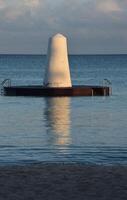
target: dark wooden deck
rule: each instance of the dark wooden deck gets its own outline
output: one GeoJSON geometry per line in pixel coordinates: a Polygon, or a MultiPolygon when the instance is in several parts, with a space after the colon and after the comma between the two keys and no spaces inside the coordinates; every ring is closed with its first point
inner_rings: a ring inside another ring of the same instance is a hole
{"type": "Polygon", "coordinates": [[[48,88],[38,85],[39,86],[34,85],[32,86],[9,86],[4,87],[4,95],[7,96],[38,96],[43,97],[47,96],[51,97],[62,96],[98,96],[109,96],[110,94],[110,87],[102,86],[76,86],[61,88],[48,88]]]}

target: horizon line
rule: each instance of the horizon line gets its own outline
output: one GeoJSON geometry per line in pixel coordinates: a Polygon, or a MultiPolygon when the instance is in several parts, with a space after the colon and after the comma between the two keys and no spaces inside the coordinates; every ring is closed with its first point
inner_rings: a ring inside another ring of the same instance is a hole
{"type": "MultiPolygon", "coordinates": [[[[92,53],[86,54],[88,53],[84,54],[83,53],[79,54],[80,53],[75,54],[71,53],[73,54],[68,54],[68,56],[82,56],[97,55],[127,55],[127,53],[92,53]]],[[[42,54],[38,53],[40,54],[34,53],[0,53],[0,55],[22,55],[26,56],[24,55],[28,56],[26,55],[30,56],[28,55],[33,56],[45,56],[48,54],[42,54]]]]}

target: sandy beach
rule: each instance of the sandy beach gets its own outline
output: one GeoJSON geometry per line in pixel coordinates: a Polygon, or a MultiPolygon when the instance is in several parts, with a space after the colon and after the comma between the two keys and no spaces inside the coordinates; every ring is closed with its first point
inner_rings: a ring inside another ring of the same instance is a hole
{"type": "Polygon", "coordinates": [[[91,166],[79,164],[42,164],[40,165],[18,166],[0,167],[0,200],[43,200],[41,199],[48,200],[72,200],[70,199],[77,200],[99,200],[97,199],[104,200],[127,200],[127,166],[97,166],[99,165],[91,166]]]}

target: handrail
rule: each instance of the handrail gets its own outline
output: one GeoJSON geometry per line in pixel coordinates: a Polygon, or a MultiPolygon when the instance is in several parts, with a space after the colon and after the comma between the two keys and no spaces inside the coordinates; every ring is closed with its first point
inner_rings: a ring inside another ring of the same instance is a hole
{"type": "Polygon", "coordinates": [[[103,78],[103,82],[105,85],[109,84],[107,85],[112,85],[112,82],[109,80],[105,78],[104,80],[103,78]]]}
{"type": "Polygon", "coordinates": [[[103,78],[103,87],[107,87],[108,85],[109,89],[109,94],[112,95],[112,86],[111,88],[112,82],[111,81],[105,78],[104,80],[103,78]]]}
{"type": "Polygon", "coordinates": [[[9,79],[5,79],[1,84],[2,87],[6,86],[6,83],[9,88],[11,85],[11,80],[9,79]]]}
{"type": "Polygon", "coordinates": [[[5,86],[10,87],[11,87],[11,80],[10,79],[6,79],[2,81],[4,82],[1,83],[1,95],[4,95],[4,87],[7,87],[5,86]]]}

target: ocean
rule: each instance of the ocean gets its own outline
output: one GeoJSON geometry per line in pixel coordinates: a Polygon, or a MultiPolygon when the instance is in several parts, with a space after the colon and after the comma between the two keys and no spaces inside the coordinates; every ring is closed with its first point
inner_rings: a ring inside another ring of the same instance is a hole
{"type": "MultiPolygon", "coordinates": [[[[108,97],[75,97],[71,98],[67,97],[55,98],[29,97],[14,97],[0,96],[0,165],[22,165],[47,162],[63,162],[68,163],[72,162],[76,163],[112,165],[113,164],[127,164],[127,55],[73,55],[69,57],[72,81],[74,85],[78,84],[99,85],[103,84],[105,78],[111,81],[112,85],[112,95],[108,97]]],[[[12,85],[22,85],[43,84],[43,80],[46,61],[46,56],[38,55],[0,55],[0,83],[7,78],[11,79],[12,85]]]]}

